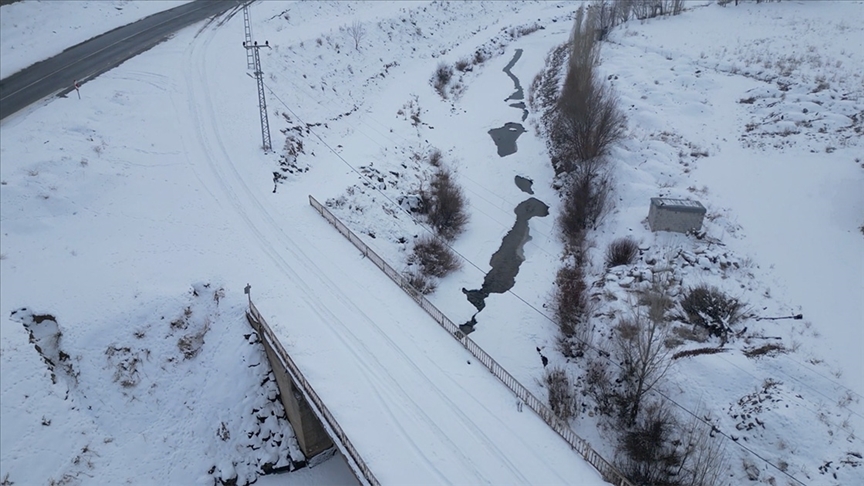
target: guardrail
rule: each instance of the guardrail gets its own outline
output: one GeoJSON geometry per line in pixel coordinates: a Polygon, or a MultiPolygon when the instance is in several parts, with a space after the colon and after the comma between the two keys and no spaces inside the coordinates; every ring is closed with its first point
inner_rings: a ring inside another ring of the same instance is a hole
{"type": "Polygon", "coordinates": [[[580,437],[565,423],[489,355],[466,335],[456,325],[403,278],[403,276],[387,263],[326,208],[310,195],[309,200],[311,205],[346,238],[353,244],[371,261],[407,293],[455,339],[459,342],[477,359],[482,363],[521,400],[539,416],[609,482],[616,486],[634,486],[631,482],[613,466],[599,455],[585,440],[580,437]]]}
{"type": "Polygon", "coordinates": [[[294,382],[300,389],[308,403],[312,406],[324,426],[328,429],[331,437],[336,439],[342,446],[342,451],[346,456],[347,461],[358,480],[365,479],[370,486],[380,486],[379,482],[363,460],[349,439],[325,405],[288,354],[250,298],[247,316],[250,321],[257,323],[259,336],[267,341],[280,359],[282,365],[291,377],[294,382]]]}

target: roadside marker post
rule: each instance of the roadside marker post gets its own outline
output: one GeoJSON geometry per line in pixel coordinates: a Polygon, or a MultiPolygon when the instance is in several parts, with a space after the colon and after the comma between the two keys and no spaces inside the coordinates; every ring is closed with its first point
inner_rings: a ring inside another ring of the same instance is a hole
{"type": "Polygon", "coordinates": [[[79,88],[80,88],[80,85],[77,80],[74,80],[73,82],[73,86],[78,96],[79,100],[81,99],[79,88]]]}

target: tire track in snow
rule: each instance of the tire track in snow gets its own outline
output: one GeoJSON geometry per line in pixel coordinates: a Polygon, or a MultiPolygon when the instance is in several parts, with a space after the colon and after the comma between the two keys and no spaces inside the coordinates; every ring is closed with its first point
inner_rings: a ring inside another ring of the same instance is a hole
{"type": "MultiPolygon", "coordinates": [[[[316,293],[304,282],[287,261],[278,254],[269,240],[257,227],[249,214],[239,202],[238,192],[231,184],[214,160],[223,159],[232,173],[232,181],[240,182],[240,190],[248,202],[258,209],[257,214],[263,217],[271,228],[277,229],[278,235],[290,253],[325,285],[331,293],[350,309],[359,313],[387,343],[435,392],[441,400],[447,402],[452,410],[456,412],[468,430],[472,430],[481,443],[485,443],[490,451],[495,453],[514,475],[525,482],[529,481],[510,462],[501,450],[420,369],[385,333],[340,290],[320,272],[320,268],[315,265],[293,240],[280,230],[278,224],[255,197],[231,162],[220,138],[214,135],[215,144],[205,129],[206,121],[218,119],[209,96],[202,55],[198,52],[198,44],[205,49],[216,33],[212,29],[200,43],[192,43],[186,54],[202,90],[196,90],[195,80],[187,72],[187,87],[190,93],[201,93],[200,97],[207,109],[207,117],[202,119],[193,94],[190,98],[189,107],[197,128],[197,135],[202,148],[208,156],[207,160],[222,189],[228,196],[237,214],[242,218],[262,249],[277,266],[292,277],[293,283],[301,287],[314,312],[326,322],[336,324],[357,340],[356,335],[319,300],[316,293]],[[214,153],[212,146],[218,147],[220,154],[214,153]]],[[[410,401],[413,406],[415,416],[421,418],[443,441],[452,445],[455,450],[460,450],[423,410],[425,408],[412,399],[396,381],[368,347],[362,346],[363,355],[350,342],[334,331],[334,334],[358,360],[365,370],[380,383],[387,382],[401,393],[401,397],[410,401]],[[377,365],[376,370],[370,366],[369,358],[377,365]]],[[[483,480],[482,475],[463,454],[463,465],[474,472],[478,480],[483,480]]],[[[379,390],[375,389],[379,400],[388,410],[391,416],[398,424],[398,420],[379,390]]],[[[422,457],[426,455],[402,427],[401,431],[422,457]]],[[[427,461],[427,465],[440,476],[435,466],[427,461]]]]}

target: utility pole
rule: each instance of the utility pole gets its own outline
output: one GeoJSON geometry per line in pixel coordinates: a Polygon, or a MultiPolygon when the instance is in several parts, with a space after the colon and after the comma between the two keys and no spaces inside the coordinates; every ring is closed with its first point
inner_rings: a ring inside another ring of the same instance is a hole
{"type": "MultiPolygon", "coordinates": [[[[245,3],[243,7],[244,21],[245,36],[245,40],[246,44],[252,44],[252,39],[251,24],[249,10],[249,3],[245,3]]],[[[247,50],[247,69],[254,69],[254,56],[251,50],[247,50]]]]}
{"type": "Polygon", "coordinates": [[[259,45],[257,41],[253,43],[244,40],[243,45],[247,50],[247,54],[251,52],[253,56],[254,66],[254,77],[257,82],[262,138],[262,144],[265,152],[272,150],[268,116],[263,81],[263,74],[260,62],[259,49],[263,47],[270,48],[269,41],[265,41],[265,45],[259,45]]]}

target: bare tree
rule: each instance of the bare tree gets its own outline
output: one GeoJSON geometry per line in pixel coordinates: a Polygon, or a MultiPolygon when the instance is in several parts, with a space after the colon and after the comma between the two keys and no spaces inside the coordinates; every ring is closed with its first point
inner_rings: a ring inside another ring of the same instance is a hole
{"type": "Polygon", "coordinates": [[[685,486],[720,486],[723,482],[722,478],[728,466],[725,450],[725,443],[712,434],[713,429],[698,418],[702,415],[700,406],[694,413],[689,423],[685,428],[685,434],[681,442],[684,448],[681,466],[678,476],[681,480],[681,484],[685,486]]]}
{"type": "Polygon", "coordinates": [[[356,50],[359,50],[359,46],[364,37],[366,33],[365,29],[359,21],[355,21],[346,29],[354,42],[356,50]]]}
{"type": "Polygon", "coordinates": [[[579,161],[586,161],[604,155],[611,144],[622,137],[625,126],[624,116],[618,107],[618,100],[611,88],[596,76],[594,69],[599,60],[599,47],[596,39],[601,11],[597,8],[583,9],[577,10],[569,42],[570,52],[567,71],[551,125],[550,138],[555,151],[554,156],[559,162],[556,173],[569,172],[567,166],[579,161]]]}
{"type": "MultiPolygon", "coordinates": [[[[635,423],[644,397],[664,378],[671,364],[669,349],[665,346],[668,330],[665,319],[665,312],[650,310],[646,313],[634,305],[633,317],[621,319],[616,327],[616,336],[614,344],[617,357],[622,363],[620,376],[622,387],[621,392],[621,413],[630,425],[635,423]]],[[[663,298],[656,301],[663,302],[663,298]]]]}

